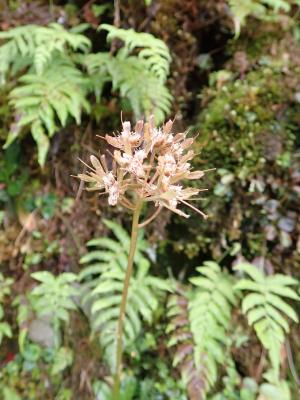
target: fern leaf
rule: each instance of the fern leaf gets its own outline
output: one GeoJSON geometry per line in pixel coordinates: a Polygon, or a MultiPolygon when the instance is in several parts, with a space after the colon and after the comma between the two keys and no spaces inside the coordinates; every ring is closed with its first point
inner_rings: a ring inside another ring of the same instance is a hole
{"type": "Polygon", "coordinates": [[[46,27],[35,25],[28,25],[14,28],[6,32],[0,32],[0,39],[8,41],[0,47],[0,59],[6,60],[0,66],[0,71],[5,73],[11,65],[14,65],[17,59],[29,57],[31,58],[36,73],[40,75],[51,61],[55,59],[55,52],[65,53],[68,49],[83,51],[88,51],[91,45],[89,40],[86,36],[64,29],[61,24],[53,23],[46,27]]]}
{"type": "Polygon", "coordinates": [[[195,365],[195,345],[189,323],[188,298],[183,294],[184,290],[181,290],[169,297],[167,315],[170,319],[170,322],[167,328],[167,333],[171,334],[168,344],[168,346],[174,348],[173,362],[173,366],[179,369],[181,372],[182,379],[187,388],[189,398],[193,400],[201,400],[205,398],[206,384],[205,372],[195,365]]]}
{"type": "Polygon", "coordinates": [[[285,340],[285,336],[289,331],[289,326],[285,317],[291,318],[293,321],[298,322],[298,317],[293,309],[284,299],[285,297],[295,300],[299,300],[299,296],[291,287],[298,282],[290,277],[281,274],[277,274],[272,276],[266,276],[254,266],[246,263],[242,263],[236,267],[237,270],[247,274],[250,277],[242,279],[235,287],[236,290],[245,290],[251,292],[244,297],[242,304],[242,310],[247,316],[249,325],[253,325],[257,335],[262,344],[268,351],[272,367],[279,378],[280,358],[280,350],[285,340]]]}
{"type": "MultiPolygon", "coordinates": [[[[64,127],[69,116],[74,118],[79,124],[82,110],[89,111],[89,104],[86,99],[86,80],[81,73],[70,61],[65,58],[57,57],[55,61],[39,76],[30,73],[26,74],[19,79],[21,85],[13,90],[10,94],[11,104],[15,109],[16,114],[21,115],[18,125],[21,127],[28,124],[31,124],[31,133],[38,146],[38,157],[40,165],[44,165],[45,160],[49,146],[49,141],[48,136],[52,136],[57,129],[55,119],[56,115],[64,127]]],[[[8,144],[11,140],[11,136],[15,132],[11,132],[7,139],[8,144]]]]}
{"type": "MultiPolygon", "coordinates": [[[[104,223],[112,230],[117,240],[110,238],[104,238],[94,239],[87,243],[90,247],[102,250],[93,250],[81,258],[81,263],[88,266],[79,274],[82,281],[82,303],[89,306],[90,319],[93,330],[99,333],[100,343],[104,351],[104,357],[114,371],[116,330],[120,304],[127,264],[130,242],[130,238],[127,232],[119,225],[112,221],[105,220],[104,223]],[[103,254],[109,254],[109,257],[103,257],[103,254]]],[[[142,328],[142,320],[152,323],[153,315],[158,306],[158,299],[163,292],[170,289],[170,285],[165,281],[148,274],[150,264],[143,252],[145,248],[145,241],[139,236],[137,248],[137,256],[134,260],[134,273],[130,282],[124,325],[124,341],[125,347],[134,343],[142,328]]]]}
{"type": "Polygon", "coordinates": [[[162,40],[156,38],[152,35],[147,33],[139,33],[130,28],[128,30],[117,28],[111,25],[105,24],[101,24],[100,28],[108,31],[108,40],[110,41],[117,38],[123,41],[125,46],[126,56],[129,56],[135,48],[141,49],[138,54],[139,58],[144,62],[148,70],[152,71],[160,81],[162,83],[164,83],[169,73],[169,66],[171,58],[168,48],[162,40]]]}
{"type": "Polygon", "coordinates": [[[224,363],[228,329],[233,305],[237,302],[233,290],[233,285],[229,275],[223,272],[217,263],[208,261],[201,267],[196,268],[200,275],[189,280],[195,285],[188,298],[182,298],[179,303],[179,297],[169,305],[168,315],[172,317],[168,330],[172,335],[169,345],[177,347],[173,364],[179,366],[186,381],[190,399],[205,399],[207,393],[217,380],[218,365],[224,363]]]}
{"type": "Polygon", "coordinates": [[[219,265],[213,262],[205,262],[203,267],[196,268],[201,275],[195,278],[191,278],[191,282],[196,286],[193,296],[189,303],[189,317],[191,329],[195,343],[195,362],[196,366],[204,371],[207,378],[206,392],[214,384],[217,378],[217,365],[224,363],[224,347],[227,339],[226,334],[231,316],[231,310],[236,301],[233,291],[233,286],[231,280],[227,274],[221,271],[219,265]]]}
{"type": "MultiPolygon", "coordinates": [[[[153,113],[157,122],[161,122],[170,111],[171,107],[172,97],[164,83],[166,79],[168,72],[165,67],[160,67],[162,59],[169,63],[169,58],[157,55],[153,49],[148,49],[149,52],[154,51],[152,56],[147,53],[140,52],[138,56],[129,55],[134,47],[130,46],[122,49],[114,57],[107,53],[90,54],[86,56],[82,56],[78,59],[86,68],[91,79],[91,84],[94,80],[96,84],[94,92],[99,96],[102,91],[103,85],[108,81],[112,81],[113,90],[120,92],[121,96],[127,98],[137,119],[149,115],[153,113]],[[161,79],[165,73],[163,81],[161,79]]],[[[163,43],[154,37],[154,43],[157,40],[161,42],[158,47],[163,43]]],[[[135,35],[143,35],[143,34],[135,32],[135,35]]],[[[143,48],[142,44],[137,47],[143,48]]],[[[161,48],[157,53],[162,52],[161,48]]]]}

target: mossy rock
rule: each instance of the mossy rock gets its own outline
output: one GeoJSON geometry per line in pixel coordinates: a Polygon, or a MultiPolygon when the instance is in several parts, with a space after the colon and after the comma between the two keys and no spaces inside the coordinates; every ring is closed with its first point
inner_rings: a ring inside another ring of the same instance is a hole
{"type": "MultiPolygon", "coordinates": [[[[202,109],[193,130],[199,133],[194,150],[200,153],[195,162],[195,168],[216,168],[207,175],[206,183],[209,187],[209,192],[204,194],[199,207],[211,216],[206,223],[194,218],[184,221],[175,220],[173,228],[173,247],[184,251],[189,258],[223,257],[235,253],[245,256],[250,260],[262,255],[271,261],[272,268],[279,270],[288,267],[299,268],[299,225],[297,193],[300,189],[296,176],[300,176],[299,150],[299,117],[300,107],[298,91],[300,87],[300,65],[281,51],[263,63],[257,63],[241,74],[235,70],[223,70],[210,74],[210,86],[201,93],[202,109]],[[242,250],[232,252],[233,248],[242,250]]],[[[200,184],[203,188],[203,179],[200,184]]]]}

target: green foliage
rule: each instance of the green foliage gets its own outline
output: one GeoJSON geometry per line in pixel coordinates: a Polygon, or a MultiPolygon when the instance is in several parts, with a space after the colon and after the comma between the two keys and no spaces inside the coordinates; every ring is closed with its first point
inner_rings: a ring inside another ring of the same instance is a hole
{"type": "Polygon", "coordinates": [[[17,393],[14,390],[7,386],[4,386],[2,389],[3,400],[21,400],[21,399],[17,393]]]}
{"type": "MultiPolygon", "coordinates": [[[[19,79],[20,85],[10,93],[11,103],[17,113],[21,116],[18,122],[18,130],[25,126],[30,125],[32,135],[38,146],[38,160],[40,165],[44,165],[49,146],[49,141],[48,137],[52,137],[57,130],[56,120],[57,116],[62,126],[66,126],[69,116],[72,116],[79,125],[82,109],[88,112],[90,107],[85,97],[87,90],[87,80],[68,58],[56,56],[48,67],[44,69],[42,74],[38,75],[30,72],[24,75],[19,79]]],[[[11,131],[7,138],[6,145],[7,148],[19,132],[18,131],[11,131]]]]}
{"type": "Polygon", "coordinates": [[[264,375],[266,382],[262,383],[259,388],[259,393],[262,398],[268,400],[292,400],[290,389],[288,384],[286,380],[281,380],[274,374],[274,370],[269,370],[264,375]]]}
{"type": "MultiPolygon", "coordinates": [[[[171,377],[169,369],[165,364],[163,369],[162,365],[159,361],[156,365],[156,372],[165,374],[164,379],[161,376],[162,381],[157,381],[148,377],[144,377],[138,378],[127,374],[123,377],[121,387],[120,400],[138,400],[142,399],[153,400],[169,399],[184,400],[188,399],[180,388],[179,383],[175,378],[171,377]]],[[[93,390],[97,399],[106,400],[113,400],[111,387],[106,381],[96,381],[93,385],[93,390]]]]}
{"type": "Polygon", "coordinates": [[[16,74],[19,70],[25,66],[32,65],[32,72],[40,75],[44,72],[45,68],[51,64],[58,54],[66,55],[69,49],[72,51],[80,50],[86,52],[90,49],[91,44],[88,38],[81,34],[77,33],[81,31],[85,26],[79,26],[72,30],[68,31],[61,25],[57,23],[51,23],[47,27],[36,25],[26,25],[13,28],[6,32],[0,32],[0,40],[6,40],[5,44],[0,47],[0,73],[5,74],[10,71],[12,75],[16,74]]]}
{"type": "Polygon", "coordinates": [[[147,33],[140,33],[136,32],[132,29],[122,29],[106,24],[102,24],[100,28],[108,31],[107,39],[110,41],[117,38],[124,42],[124,46],[121,50],[122,54],[122,58],[126,58],[131,54],[134,49],[141,49],[138,53],[138,57],[146,69],[154,73],[157,78],[164,84],[169,73],[169,66],[171,59],[168,48],[162,40],[156,38],[152,35],[147,33]]]}
{"type": "Polygon", "coordinates": [[[28,25],[14,28],[6,32],[0,32],[0,38],[6,42],[0,47],[0,73],[11,78],[15,75],[20,75],[17,86],[10,93],[10,104],[14,110],[16,123],[12,124],[5,144],[7,148],[28,127],[38,147],[38,163],[44,166],[50,144],[49,140],[59,128],[58,121],[64,128],[71,118],[75,118],[76,124],[80,124],[82,111],[89,113],[92,108],[86,97],[90,92],[94,92],[99,102],[105,82],[112,82],[114,91],[119,91],[121,96],[128,99],[136,118],[154,113],[158,122],[162,122],[166,114],[170,112],[172,97],[165,85],[171,59],[167,46],[160,40],[149,34],[120,29],[105,24],[101,27],[109,31],[108,39],[118,38],[125,42],[123,46],[114,57],[109,53],[90,53],[91,44],[89,39],[80,33],[87,26],[81,25],[68,31],[55,22],[47,27],[28,25]],[[87,75],[81,71],[80,64],[87,68],[87,75]],[[138,56],[130,54],[139,48],[138,56]]]}
{"type": "MultiPolygon", "coordinates": [[[[130,241],[130,237],[122,227],[111,221],[105,221],[106,225],[112,230],[117,240],[105,237],[91,240],[86,244],[93,249],[81,258],[81,263],[89,265],[81,271],[79,276],[82,282],[83,290],[83,296],[82,300],[83,306],[89,306],[91,324],[94,331],[99,332],[99,339],[104,352],[104,357],[114,371],[116,328],[128,257],[130,241]]],[[[125,348],[133,344],[135,340],[142,331],[142,320],[151,325],[154,314],[158,307],[161,293],[171,288],[167,281],[157,278],[149,274],[150,264],[144,253],[148,246],[146,242],[140,237],[137,246],[137,250],[134,261],[134,273],[130,281],[126,310],[126,317],[124,323],[124,341],[125,348]]]]}
{"type": "Polygon", "coordinates": [[[170,321],[166,331],[170,338],[168,344],[168,346],[173,348],[175,351],[172,365],[180,370],[184,386],[185,385],[190,398],[201,398],[205,392],[206,388],[206,380],[202,371],[197,368],[195,364],[195,345],[192,333],[190,329],[188,310],[188,298],[183,294],[185,290],[181,289],[175,294],[170,296],[168,302],[167,315],[170,321]]]}
{"type": "Polygon", "coordinates": [[[204,369],[204,374],[207,380],[207,388],[212,386],[215,382],[217,378],[217,365],[224,363],[224,346],[226,346],[227,334],[231,318],[232,306],[234,306],[236,301],[231,278],[227,273],[223,272],[218,264],[211,261],[206,261],[202,267],[196,268],[201,276],[191,278],[190,280],[196,288],[189,303],[189,315],[191,330],[195,343],[195,354],[194,356],[196,367],[204,369]]]}
{"type": "MultiPolygon", "coordinates": [[[[133,400],[136,392],[137,384],[136,380],[132,377],[123,380],[120,392],[119,399],[122,400],[133,400]]],[[[113,400],[113,397],[111,389],[109,385],[105,382],[96,381],[93,386],[94,392],[94,393],[97,399],[108,400],[113,400]]]]}
{"type": "Polygon", "coordinates": [[[4,184],[3,195],[0,190],[0,201],[3,200],[4,202],[11,198],[15,198],[21,194],[24,185],[28,179],[28,174],[25,168],[21,172],[19,168],[21,147],[16,143],[15,143],[7,149],[6,149],[2,158],[0,161],[0,183],[4,184]]]}
{"type": "Polygon", "coordinates": [[[168,48],[162,41],[149,34],[136,32],[131,29],[127,30],[117,28],[103,23],[100,27],[109,31],[108,40],[116,39],[117,38],[124,42],[124,46],[113,56],[108,53],[104,53],[90,54],[79,58],[86,68],[91,78],[91,84],[94,89],[96,95],[100,96],[103,85],[110,80],[113,86],[113,91],[120,91],[121,96],[128,99],[136,118],[140,118],[144,115],[148,116],[153,113],[157,122],[162,122],[167,114],[170,113],[172,97],[165,85],[169,70],[169,65],[171,60],[168,48]],[[138,48],[139,50],[137,55],[133,54],[138,48]]]}
{"type": "Polygon", "coordinates": [[[9,146],[20,134],[23,126],[29,126],[33,137],[38,147],[38,159],[40,166],[44,165],[49,146],[49,139],[57,130],[56,120],[57,116],[62,126],[66,125],[68,116],[72,116],[79,125],[82,108],[89,112],[89,104],[85,98],[87,92],[86,88],[87,82],[80,71],[72,60],[72,53],[79,51],[87,52],[90,48],[90,40],[79,32],[85,27],[80,26],[73,30],[67,31],[60,24],[53,23],[46,27],[35,25],[28,25],[19,27],[0,33],[0,39],[7,41],[0,48],[0,73],[6,74],[9,70],[11,75],[16,75],[27,67],[27,71],[19,79],[19,84],[10,94],[10,103],[13,107],[17,116],[17,123],[13,124],[6,140],[5,147],[9,146]]]}
{"type": "Polygon", "coordinates": [[[51,373],[52,375],[56,375],[62,373],[66,368],[72,364],[73,360],[73,352],[70,348],[64,347],[60,347],[56,353],[54,359],[53,365],[52,366],[51,373]]]}
{"type": "Polygon", "coordinates": [[[2,320],[4,316],[4,308],[2,304],[4,301],[5,296],[9,295],[11,291],[10,292],[10,287],[13,283],[13,279],[8,278],[4,278],[3,274],[1,272],[0,275],[0,346],[4,337],[12,337],[12,333],[10,325],[6,322],[2,321],[2,320]]]}
{"type": "Polygon", "coordinates": [[[51,380],[51,389],[55,394],[55,398],[63,400],[70,400],[71,397],[59,397],[63,394],[70,393],[70,390],[62,386],[63,378],[62,373],[72,360],[72,351],[64,346],[58,349],[50,348],[44,348],[27,340],[21,353],[17,354],[15,358],[2,367],[0,373],[0,395],[2,400],[7,398],[1,393],[8,393],[7,400],[16,399],[20,399],[34,400],[37,398],[47,398],[49,394],[49,388],[45,387],[43,379],[51,380]]]}
{"type": "MultiPolygon", "coordinates": [[[[290,400],[300,398],[295,378],[300,367],[298,330],[299,236],[299,144],[300,78],[299,13],[297,0],[234,0],[210,2],[181,2],[177,0],[133,2],[121,6],[120,29],[104,23],[98,36],[92,27],[113,19],[113,4],[87,4],[81,9],[69,1],[41,8],[33,1],[13,0],[0,7],[0,32],[1,138],[7,145],[0,158],[0,283],[0,340],[1,344],[0,397],[6,400],[64,399],[92,397],[111,400],[111,377],[105,359],[113,369],[115,332],[130,240],[128,234],[114,222],[105,222],[113,233],[88,242],[88,253],[82,258],[80,282],[60,271],[74,270],[83,241],[97,230],[107,212],[92,200],[93,208],[90,212],[77,201],[67,201],[72,189],[66,187],[65,177],[73,173],[73,158],[93,142],[94,134],[115,129],[121,110],[137,119],[155,112],[156,121],[163,121],[170,112],[172,98],[166,85],[171,61],[169,50],[158,36],[167,42],[174,59],[169,85],[176,97],[175,108],[186,127],[189,121],[197,121],[194,151],[202,154],[195,160],[195,167],[216,168],[207,177],[207,186],[212,188],[201,200],[201,206],[211,217],[204,224],[197,218],[180,221],[161,214],[157,222],[147,228],[147,233],[158,247],[157,258],[150,273],[148,256],[154,251],[140,235],[126,315],[121,400],[144,400],[290,400]],[[32,135],[38,146],[38,161],[43,166],[52,141],[51,160],[55,166],[55,177],[47,175],[51,165],[41,173],[34,167],[35,149],[24,148],[32,142],[20,140],[27,134],[32,135]],[[166,269],[178,279],[178,289],[170,295],[166,310],[164,292],[170,287],[168,280],[155,278],[166,274],[166,269]],[[48,327],[50,348],[39,343],[32,333],[35,324],[48,327]],[[45,271],[33,275],[39,282],[33,292],[29,269],[55,270],[55,276],[45,271]],[[218,262],[205,263],[190,281],[200,260],[209,255],[218,262]],[[231,40],[228,28],[228,11],[234,19],[235,40],[231,40]],[[74,123],[84,125],[76,131],[74,143],[56,132],[73,135],[74,123]],[[231,266],[242,258],[253,260],[253,264],[244,264],[235,271],[231,266]],[[23,206],[26,216],[32,213],[33,230],[24,224],[23,206]],[[90,22],[87,34],[77,23],[83,20],[90,22]],[[72,313],[76,303],[87,316],[91,329],[82,313],[72,313]],[[24,25],[33,18],[42,25],[24,25]],[[156,34],[132,31],[133,27],[156,34]],[[253,265],[263,264],[265,273],[253,265]],[[55,19],[63,24],[46,24],[55,19]],[[214,65],[207,68],[207,56],[214,65]]],[[[129,218],[123,214],[120,219],[129,224],[129,218]]]]}
{"type": "Polygon", "coordinates": [[[296,0],[292,2],[285,0],[229,0],[229,3],[233,16],[236,37],[239,36],[241,28],[245,23],[248,16],[252,16],[261,19],[265,20],[278,17],[278,16],[281,11],[288,13],[291,9],[291,3],[293,3],[299,6],[300,2],[296,0]]]}
{"type": "Polygon", "coordinates": [[[247,315],[249,325],[253,326],[256,333],[264,348],[268,351],[272,367],[274,370],[275,377],[279,378],[280,364],[280,354],[281,348],[284,343],[286,334],[290,331],[289,325],[286,320],[286,316],[297,323],[298,317],[295,311],[285,300],[285,298],[296,300],[300,299],[295,290],[290,287],[298,284],[297,280],[287,275],[278,274],[267,276],[255,266],[243,262],[236,267],[237,270],[248,275],[248,277],[240,280],[236,285],[234,289],[251,292],[243,298],[242,305],[242,312],[247,315]]]}
{"type": "MultiPolygon", "coordinates": [[[[300,109],[298,102],[293,101],[295,82],[288,81],[284,73],[284,57],[285,47],[278,51],[276,58],[269,53],[263,55],[265,46],[251,55],[247,54],[248,70],[242,77],[239,71],[240,63],[233,72],[227,69],[211,74],[211,86],[202,92],[203,106],[195,132],[201,132],[195,144],[195,149],[203,155],[196,160],[195,168],[204,164],[209,168],[217,168],[206,177],[213,187],[203,198],[201,205],[203,210],[209,210],[211,216],[209,224],[199,224],[196,220],[178,221],[176,228],[174,248],[181,246],[189,258],[211,251],[214,259],[218,258],[235,243],[242,244],[244,256],[251,259],[265,252],[273,265],[280,264],[280,268],[288,268],[289,260],[283,256],[279,262],[277,253],[272,250],[274,245],[297,252],[292,236],[297,234],[297,224],[292,233],[282,229],[281,219],[286,217],[288,212],[297,208],[295,185],[291,180],[290,170],[299,170],[297,138],[298,125],[297,120],[300,109]]],[[[233,53],[243,57],[242,50],[247,43],[233,48],[233,53]]],[[[298,67],[291,60],[290,70],[298,71],[298,67]]],[[[267,43],[269,47],[271,40],[270,36],[267,43]]]]}
{"type": "Polygon", "coordinates": [[[203,266],[196,268],[201,275],[190,279],[195,287],[190,294],[187,307],[188,311],[186,315],[182,314],[182,301],[174,300],[169,306],[169,316],[175,316],[169,326],[169,331],[174,331],[169,345],[173,346],[177,345],[178,349],[173,362],[175,366],[180,363],[183,371],[183,377],[187,384],[190,393],[198,391],[198,395],[204,398],[209,389],[215,384],[218,376],[218,365],[222,365],[225,360],[225,350],[227,343],[227,332],[230,324],[232,308],[235,304],[236,300],[233,289],[233,284],[229,274],[223,272],[218,264],[211,261],[206,261],[203,266]],[[193,358],[191,361],[189,356],[192,352],[193,358]],[[190,327],[187,330],[185,324],[190,327]]]}
{"type": "Polygon", "coordinates": [[[69,320],[69,311],[76,309],[76,305],[72,297],[78,296],[78,290],[74,287],[74,283],[77,279],[76,275],[69,273],[63,273],[56,277],[48,271],[41,271],[30,274],[34,278],[41,283],[32,290],[33,300],[33,304],[36,311],[40,316],[50,315],[55,324],[59,324],[62,321],[67,323],[69,320]]]}
{"type": "Polygon", "coordinates": [[[291,394],[286,381],[276,379],[268,372],[263,375],[266,381],[259,385],[252,377],[246,377],[242,379],[239,375],[232,359],[227,360],[226,376],[223,379],[224,386],[223,390],[209,398],[209,400],[255,400],[259,399],[270,400],[291,400],[291,394]]]}
{"type": "Polygon", "coordinates": [[[242,381],[239,375],[234,364],[233,360],[229,357],[227,361],[226,376],[222,379],[224,386],[223,390],[212,396],[209,400],[256,400],[257,396],[258,386],[255,380],[249,377],[245,377],[242,381]]]}

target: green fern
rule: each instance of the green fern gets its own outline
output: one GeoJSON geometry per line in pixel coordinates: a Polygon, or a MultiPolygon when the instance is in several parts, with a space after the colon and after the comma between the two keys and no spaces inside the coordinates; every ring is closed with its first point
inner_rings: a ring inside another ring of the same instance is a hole
{"type": "Polygon", "coordinates": [[[51,24],[47,27],[32,25],[19,27],[0,33],[0,40],[6,41],[0,48],[0,73],[4,79],[8,70],[13,76],[22,70],[26,72],[19,78],[17,87],[10,92],[10,104],[14,109],[16,122],[12,125],[4,147],[8,146],[28,128],[38,146],[38,163],[44,165],[50,144],[49,140],[59,128],[59,124],[64,127],[71,116],[79,124],[82,111],[90,112],[90,105],[86,98],[87,94],[93,91],[99,102],[105,82],[112,82],[113,89],[128,99],[136,118],[154,113],[157,122],[162,122],[166,114],[170,112],[172,97],[165,85],[166,78],[169,72],[170,55],[166,46],[163,42],[149,34],[128,31],[104,25],[103,28],[110,31],[108,38],[118,37],[124,41],[124,46],[114,57],[109,53],[87,54],[90,48],[90,40],[80,33],[85,28],[81,26],[67,32],[60,24],[51,24]],[[139,46],[138,56],[129,54],[139,46]],[[83,74],[79,65],[85,66],[88,74],[83,74]]]}
{"type": "Polygon", "coordinates": [[[289,326],[286,320],[286,316],[298,324],[298,317],[294,310],[284,299],[285,298],[296,300],[300,299],[296,292],[291,286],[297,285],[297,281],[289,276],[281,274],[276,274],[271,276],[267,276],[256,267],[248,263],[242,263],[237,266],[236,270],[247,274],[249,278],[241,279],[236,285],[234,289],[251,292],[243,298],[242,305],[242,312],[247,315],[249,325],[253,327],[264,348],[268,351],[272,367],[277,378],[279,377],[280,361],[280,351],[285,339],[285,335],[289,332],[289,326]]]}
{"type": "Polygon", "coordinates": [[[76,61],[86,70],[89,81],[88,84],[88,88],[89,92],[94,92],[97,101],[99,102],[102,94],[103,89],[105,84],[112,81],[112,78],[109,70],[111,59],[113,58],[110,53],[106,52],[102,52],[98,53],[93,53],[82,55],[81,54],[76,56],[76,61]]]}
{"type": "Polygon", "coordinates": [[[32,135],[38,146],[38,160],[40,165],[44,165],[49,146],[49,138],[57,131],[56,118],[60,121],[61,125],[65,126],[69,116],[73,117],[79,125],[82,109],[88,112],[90,107],[85,97],[86,95],[88,82],[81,72],[67,59],[58,55],[39,77],[33,73],[28,73],[22,76],[18,81],[22,84],[10,92],[10,104],[14,107],[16,115],[20,116],[17,130],[12,130],[8,135],[5,147],[8,147],[20,132],[21,127],[29,125],[31,130],[32,135]]]}
{"type": "Polygon", "coordinates": [[[115,38],[121,39],[124,43],[124,47],[121,48],[115,56],[105,53],[90,54],[78,57],[80,61],[86,68],[91,80],[91,85],[95,84],[95,91],[98,98],[100,97],[103,86],[107,81],[112,81],[113,91],[119,91],[122,96],[128,99],[136,118],[139,119],[144,115],[148,116],[153,113],[157,122],[162,122],[170,111],[171,107],[172,97],[165,84],[169,72],[170,56],[167,46],[160,40],[149,34],[136,32],[131,29],[129,30],[119,29],[105,24],[100,27],[109,31],[108,40],[115,38]],[[132,55],[133,49],[138,49],[138,55],[132,55]]]}
{"type": "Polygon", "coordinates": [[[137,61],[136,57],[132,56],[124,59],[118,55],[111,59],[108,67],[112,77],[113,89],[116,90],[120,90],[121,97],[126,97],[128,98],[136,118],[140,118],[145,113],[147,118],[151,114],[153,114],[156,120],[160,122],[164,120],[165,116],[170,112],[172,97],[167,88],[155,76],[155,75],[148,70],[146,65],[141,61],[137,61]]]}
{"type": "Polygon", "coordinates": [[[34,69],[32,72],[36,72],[38,74],[42,74],[47,65],[54,59],[57,52],[65,54],[69,47],[73,51],[88,51],[91,45],[89,39],[83,35],[77,32],[82,30],[86,26],[78,26],[75,31],[67,31],[62,25],[55,23],[51,23],[47,27],[36,25],[29,25],[17,27],[5,32],[0,32],[0,40],[7,41],[0,48],[0,73],[4,74],[11,69],[13,74],[17,72],[21,66],[28,65],[32,65],[34,69]]]}
{"type": "Polygon", "coordinates": [[[170,339],[168,343],[168,347],[172,347],[174,352],[173,359],[173,367],[177,368],[180,370],[183,382],[186,387],[189,398],[201,400],[204,398],[206,389],[206,378],[200,369],[196,367],[194,353],[195,349],[195,345],[189,323],[188,308],[188,299],[185,294],[185,288],[181,288],[176,294],[173,294],[169,297],[167,311],[167,315],[170,321],[167,327],[166,333],[170,335],[170,339]]]}
{"type": "Polygon", "coordinates": [[[190,280],[196,288],[189,303],[189,317],[191,330],[195,344],[195,363],[197,368],[203,369],[207,384],[206,390],[213,386],[217,378],[217,366],[224,363],[224,358],[225,354],[224,350],[227,340],[227,333],[231,318],[232,307],[236,302],[236,298],[233,289],[233,284],[229,274],[223,272],[218,264],[211,261],[206,261],[202,267],[196,268],[201,276],[191,278],[190,280]]]}
{"type": "Polygon", "coordinates": [[[168,345],[177,347],[173,363],[181,369],[183,378],[187,386],[188,392],[191,399],[205,399],[208,392],[215,383],[218,377],[217,370],[219,364],[223,366],[225,359],[225,351],[227,344],[227,334],[231,318],[232,307],[236,304],[236,298],[233,289],[233,284],[229,274],[222,271],[219,265],[211,261],[206,261],[203,266],[196,268],[201,275],[190,279],[194,286],[188,293],[186,298],[172,296],[169,306],[168,316],[172,318],[167,331],[172,333],[171,339],[168,345]]]}
{"type": "Polygon", "coordinates": [[[157,78],[163,83],[165,82],[169,73],[169,66],[171,61],[171,57],[168,48],[162,40],[156,38],[152,35],[148,33],[141,33],[137,32],[132,29],[122,29],[106,24],[101,24],[100,28],[109,31],[107,38],[110,41],[116,38],[121,40],[125,43],[122,49],[122,57],[125,58],[132,54],[133,49],[139,49],[138,58],[142,61],[144,66],[150,71],[154,73],[157,78]]]}
{"type": "MultiPolygon", "coordinates": [[[[100,342],[104,352],[104,356],[113,371],[114,369],[116,329],[126,269],[130,243],[130,237],[122,227],[111,221],[104,222],[112,231],[118,240],[107,238],[92,239],[87,245],[94,249],[81,258],[81,263],[89,265],[80,273],[83,290],[82,305],[89,308],[91,324],[94,331],[99,333],[100,342]]],[[[140,235],[134,261],[135,271],[131,279],[126,308],[126,316],[124,324],[124,337],[125,347],[132,344],[142,330],[142,320],[151,323],[155,312],[158,308],[160,295],[164,291],[169,290],[170,286],[166,281],[149,275],[150,264],[144,253],[148,246],[140,235]]]]}

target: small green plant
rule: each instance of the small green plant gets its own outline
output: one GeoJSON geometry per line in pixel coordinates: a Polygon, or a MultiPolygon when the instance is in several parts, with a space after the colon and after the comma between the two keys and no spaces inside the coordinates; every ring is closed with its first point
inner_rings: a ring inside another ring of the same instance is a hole
{"type": "Polygon", "coordinates": [[[69,312],[76,309],[76,305],[73,298],[78,296],[78,291],[74,286],[75,281],[77,280],[77,276],[71,273],[63,273],[56,277],[51,273],[47,271],[40,271],[30,274],[34,278],[41,283],[35,287],[32,292],[32,306],[39,316],[51,316],[51,320],[55,331],[55,342],[56,347],[59,347],[60,341],[60,327],[61,323],[69,323],[69,312]]]}
{"type": "Polygon", "coordinates": [[[236,284],[235,289],[250,292],[242,299],[242,311],[247,317],[249,325],[253,327],[257,335],[263,346],[268,352],[275,379],[279,379],[280,365],[280,352],[285,340],[286,335],[290,329],[285,317],[287,317],[297,323],[299,318],[293,308],[286,302],[285,298],[299,301],[300,297],[292,287],[298,284],[297,280],[289,276],[281,274],[266,276],[263,272],[253,265],[248,263],[242,263],[237,266],[236,270],[249,276],[242,279],[236,284]]]}

